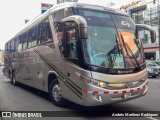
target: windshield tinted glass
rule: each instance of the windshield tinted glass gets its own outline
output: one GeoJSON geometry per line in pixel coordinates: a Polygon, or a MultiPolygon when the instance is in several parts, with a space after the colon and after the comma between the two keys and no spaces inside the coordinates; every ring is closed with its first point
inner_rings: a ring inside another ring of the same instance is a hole
{"type": "Polygon", "coordinates": [[[144,62],[142,48],[141,44],[140,39],[138,36],[138,32],[136,32],[136,28],[135,28],[134,24],[129,17],[115,15],[105,12],[90,10],[83,9],[79,9],[78,8],[77,13],[85,18],[87,22],[88,26],[88,38],[89,39],[81,41],[83,42],[83,47],[85,59],[86,63],[93,65],[102,67],[109,68],[111,64],[113,64],[113,68],[133,68],[138,65],[137,64],[135,60],[135,58],[137,59],[139,64],[145,63],[144,62]],[[125,49],[124,45],[122,41],[123,41],[128,44],[129,48],[125,49]],[[132,55],[136,55],[134,59],[132,55]],[[130,51],[127,49],[131,49],[130,51]]]}
{"type": "MultiPolygon", "coordinates": [[[[114,20],[116,25],[117,31],[120,37],[118,38],[120,38],[119,42],[121,43],[124,39],[125,44],[129,46],[129,48],[137,60],[140,65],[144,63],[144,56],[142,47],[142,43],[138,34],[138,32],[132,20],[128,17],[123,16],[113,15],[114,20]]],[[[126,62],[126,66],[130,66],[134,67],[135,65],[135,59],[134,61],[133,57],[130,57],[131,53],[127,54],[127,51],[123,49],[124,53],[124,56],[126,59],[125,58],[126,62]]]]}

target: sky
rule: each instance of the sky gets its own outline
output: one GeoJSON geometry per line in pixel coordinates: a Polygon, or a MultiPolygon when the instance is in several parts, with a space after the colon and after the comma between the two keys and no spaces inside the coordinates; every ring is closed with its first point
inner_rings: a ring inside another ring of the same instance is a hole
{"type": "MultiPolygon", "coordinates": [[[[4,50],[4,46],[7,41],[9,40],[17,33],[22,29],[25,24],[25,19],[27,19],[31,20],[35,18],[37,16],[41,14],[41,3],[49,3],[55,5],[56,5],[57,1],[58,0],[1,0],[1,5],[0,9],[1,13],[0,24],[0,49],[3,50],[4,50]]],[[[111,2],[115,3],[119,5],[125,5],[132,2],[137,0],[78,0],[79,2],[91,4],[102,5],[104,6],[111,2]]]]}

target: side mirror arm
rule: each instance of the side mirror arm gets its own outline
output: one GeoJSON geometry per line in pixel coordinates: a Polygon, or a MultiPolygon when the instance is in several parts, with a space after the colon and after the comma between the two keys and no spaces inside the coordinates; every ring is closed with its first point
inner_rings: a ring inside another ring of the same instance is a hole
{"type": "Polygon", "coordinates": [[[139,30],[140,29],[144,29],[149,30],[151,35],[151,40],[153,44],[156,40],[156,32],[151,26],[143,24],[136,24],[136,28],[139,30]]]}

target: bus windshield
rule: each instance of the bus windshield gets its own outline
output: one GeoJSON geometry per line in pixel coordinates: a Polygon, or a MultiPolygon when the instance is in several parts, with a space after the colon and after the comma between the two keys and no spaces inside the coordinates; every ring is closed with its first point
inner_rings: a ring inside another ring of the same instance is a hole
{"type": "Polygon", "coordinates": [[[82,40],[85,62],[88,64],[101,67],[108,68],[112,67],[114,69],[120,69],[140,67],[144,62],[144,56],[142,48],[142,44],[139,37],[138,32],[132,20],[127,16],[108,13],[105,11],[98,11],[86,9],[76,9],[77,13],[77,14],[82,16],[86,19],[88,26],[88,39],[82,40]]]}

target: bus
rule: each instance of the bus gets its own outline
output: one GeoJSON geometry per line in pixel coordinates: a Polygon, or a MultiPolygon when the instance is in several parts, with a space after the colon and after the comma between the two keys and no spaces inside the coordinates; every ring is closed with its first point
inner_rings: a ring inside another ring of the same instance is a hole
{"type": "Polygon", "coordinates": [[[148,30],[152,41],[155,42],[155,31],[150,26],[141,24],[136,25],[126,13],[121,11],[101,6],[78,3],[64,3],[51,8],[48,11],[26,24],[26,26],[5,44],[5,74],[10,80],[13,85],[17,85],[18,82],[35,88],[42,91],[49,93],[52,102],[58,106],[64,106],[66,100],[85,106],[97,106],[126,101],[134,99],[146,95],[148,88],[148,79],[145,61],[145,58],[141,40],[139,34],[143,29],[148,30]]]}

